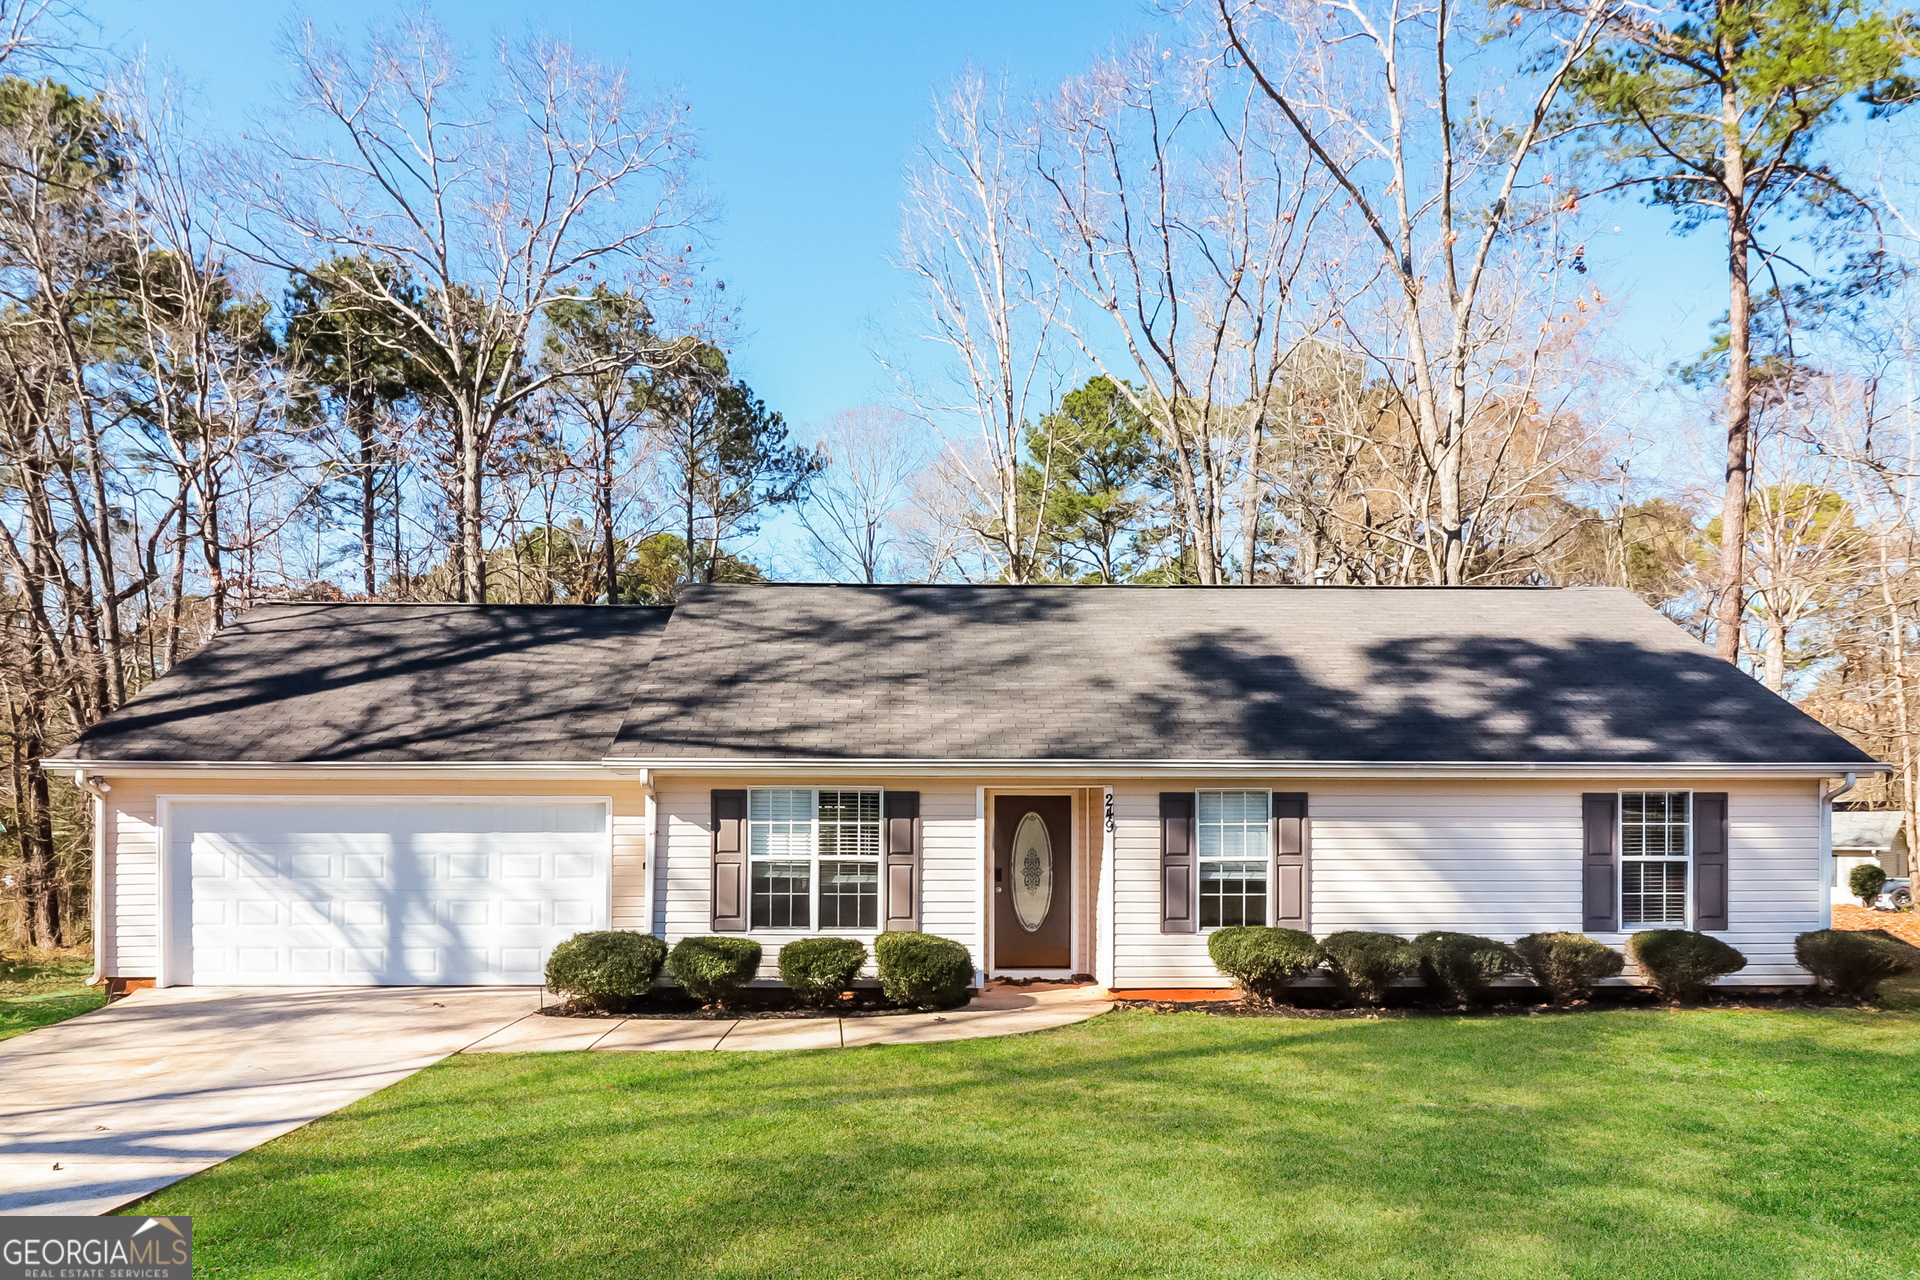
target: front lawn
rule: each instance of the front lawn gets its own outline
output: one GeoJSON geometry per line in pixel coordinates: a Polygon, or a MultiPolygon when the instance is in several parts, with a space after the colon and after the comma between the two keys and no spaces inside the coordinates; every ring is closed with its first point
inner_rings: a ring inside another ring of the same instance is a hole
{"type": "Polygon", "coordinates": [[[0,1041],[97,1009],[108,1002],[103,988],[84,985],[93,967],[90,953],[63,951],[30,958],[0,958],[0,1041]]]}
{"type": "Polygon", "coordinates": [[[1119,1013],[1043,1035],[923,1046],[781,1054],[575,1054],[457,1057],[333,1116],[149,1198],[137,1212],[193,1215],[200,1275],[338,1277],[1053,1277],[1889,1277],[1920,1270],[1912,1184],[1920,1147],[1906,1113],[1920,1054],[1920,1013],[1909,996],[1898,1011],[1619,1010],[1581,1015],[1316,1021],[1119,1013]]]}

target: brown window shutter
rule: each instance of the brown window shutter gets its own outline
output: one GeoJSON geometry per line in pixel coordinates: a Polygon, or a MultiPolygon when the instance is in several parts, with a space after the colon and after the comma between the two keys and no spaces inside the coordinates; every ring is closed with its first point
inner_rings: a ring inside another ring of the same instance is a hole
{"type": "Polygon", "coordinates": [[[1728,880],[1728,793],[1696,793],[1692,795],[1695,890],[1694,901],[1695,929],[1701,931],[1723,931],[1729,929],[1728,880]]]}
{"type": "Polygon", "coordinates": [[[885,891],[886,897],[885,930],[920,930],[921,848],[920,795],[917,791],[889,791],[884,792],[885,891]]]}
{"type": "Polygon", "coordinates": [[[747,911],[748,895],[746,853],[747,792],[743,790],[712,790],[711,795],[712,843],[712,898],[711,927],[714,932],[744,931],[748,928],[747,911]]]}
{"type": "Polygon", "coordinates": [[[1193,933],[1197,931],[1196,874],[1194,829],[1196,796],[1192,792],[1160,793],[1160,809],[1162,840],[1162,933],[1193,933]]]}
{"type": "Polygon", "coordinates": [[[1618,930],[1617,855],[1617,811],[1618,797],[1616,793],[1585,793],[1583,797],[1583,932],[1612,932],[1618,930]]]}
{"type": "Polygon", "coordinates": [[[1271,797],[1275,864],[1272,921],[1275,926],[1304,930],[1309,929],[1310,859],[1310,832],[1308,820],[1308,793],[1274,793],[1271,797]]]}

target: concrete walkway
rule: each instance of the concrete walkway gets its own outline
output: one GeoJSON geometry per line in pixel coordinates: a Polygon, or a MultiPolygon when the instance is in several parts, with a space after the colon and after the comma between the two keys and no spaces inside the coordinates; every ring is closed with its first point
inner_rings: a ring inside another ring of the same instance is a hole
{"type": "Polygon", "coordinates": [[[684,1020],[551,1018],[538,1014],[539,993],[530,988],[176,988],[142,991],[104,1009],[0,1043],[0,1214],[100,1215],[304,1125],[458,1052],[788,1050],[921,1043],[1026,1033],[1083,1021],[1112,1006],[1101,987],[1024,988],[993,985],[967,1006],[950,1012],[861,1018],[684,1020]]]}
{"type": "Polygon", "coordinates": [[[842,1048],[884,1044],[913,1044],[1010,1035],[1068,1025],[1090,1018],[1111,1008],[1111,996],[1100,987],[1022,987],[992,984],[964,1008],[947,1012],[847,1018],[678,1020],[643,1018],[576,1019],[531,1014],[468,1048],[466,1052],[634,1051],[787,1050],[842,1048]]]}
{"type": "Polygon", "coordinates": [[[137,993],[104,1009],[0,1043],[0,1214],[102,1214],[380,1090],[520,1020],[538,1007],[538,991],[528,988],[253,988],[185,987],[137,993]]]}

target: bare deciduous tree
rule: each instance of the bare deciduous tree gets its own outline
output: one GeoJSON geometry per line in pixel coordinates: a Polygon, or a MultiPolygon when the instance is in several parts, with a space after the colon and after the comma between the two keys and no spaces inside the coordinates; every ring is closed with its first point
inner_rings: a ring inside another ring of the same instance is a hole
{"type": "Polygon", "coordinates": [[[1024,425],[1049,407],[1056,386],[1052,368],[1060,287],[1047,259],[1036,250],[1030,127],[1017,116],[1008,87],[970,70],[937,102],[932,136],[908,171],[901,263],[917,281],[928,327],[923,337],[943,350],[945,387],[910,381],[908,391],[923,418],[935,423],[966,421],[979,433],[980,448],[949,450],[948,467],[993,515],[982,534],[996,544],[1006,581],[1027,583],[1037,574],[1038,515],[1024,517],[1019,498],[1019,473],[1024,425]]]}
{"type": "Polygon", "coordinates": [[[817,564],[835,580],[875,583],[887,580],[898,572],[898,520],[912,492],[914,481],[927,464],[931,450],[923,423],[903,412],[882,406],[863,406],[836,414],[827,426],[819,446],[826,462],[799,514],[817,564]]]}
{"type": "Polygon", "coordinates": [[[390,28],[376,28],[358,54],[306,23],[295,44],[298,104],[319,127],[312,139],[296,134],[272,142],[270,164],[254,181],[254,245],[261,257],[296,275],[313,260],[345,254],[390,264],[394,270],[357,275],[366,308],[394,319],[406,354],[445,405],[454,429],[462,598],[486,600],[485,485],[496,433],[504,420],[554,381],[617,367],[629,354],[597,351],[580,364],[533,365],[533,336],[553,303],[587,298],[596,277],[618,279],[646,299],[692,298],[689,236],[703,213],[685,186],[693,146],[682,103],[636,103],[621,70],[607,68],[551,36],[500,44],[488,79],[430,16],[415,12],[390,28]]]}
{"type": "Polygon", "coordinates": [[[1572,68],[1590,47],[1613,0],[1590,0],[1535,73],[1515,77],[1512,61],[1497,69],[1473,58],[1475,36],[1456,29],[1460,11],[1448,5],[1341,0],[1310,6],[1287,0],[1215,0],[1223,55],[1245,69],[1350,203],[1362,223],[1379,275],[1398,297],[1394,349],[1376,355],[1392,373],[1417,437],[1420,463],[1431,479],[1436,512],[1423,549],[1431,581],[1452,585],[1466,581],[1470,510],[1465,471],[1473,427],[1472,388],[1495,364],[1513,368],[1508,348],[1488,358],[1486,291],[1496,250],[1526,226],[1548,215],[1552,176],[1538,171],[1539,149],[1550,136],[1550,118],[1572,68]],[[1496,115],[1493,104],[1510,101],[1515,109],[1496,115]]]}

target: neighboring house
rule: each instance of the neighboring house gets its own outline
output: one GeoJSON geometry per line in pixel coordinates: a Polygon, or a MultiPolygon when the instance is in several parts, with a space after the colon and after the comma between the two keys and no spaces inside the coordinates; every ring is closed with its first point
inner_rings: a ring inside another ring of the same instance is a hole
{"type": "Polygon", "coordinates": [[[1713,655],[1630,593],[1608,589],[1494,589],[692,586],[676,608],[288,604],[255,609],[60,755],[99,795],[99,962],[115,979],[208,984],[538,983],[549,948],[579,929],[745,934],[765,942],[768,978],[780,943],[821,932],[864,938],[911,927],[957,939],[993,974],[1093,975],[1115,989],[1225,986],[1206,953],[1213,928],[1246,922],[1332,930],[1461,930],[1509,939],[1535,930],[1581,930],[1617,946],[1640,927],[1697,927],[1747,954],[1741,983],[1804,982],[1791,956],[1794,935],[1828,922],[1830,796],[1839,780],[1884,766],[1713,655]]]}
{"type": "Polygon", "coordinates": [[[1862,865],[1877,864],[1889,877],[1910,875],[1909,847],[1902,813],[1835,809],[1832,815],[1831,843],[1833,859],[1832,903],[1858,903],[1860,899],[1849,889],[1852,870],[1862,865]]]}

